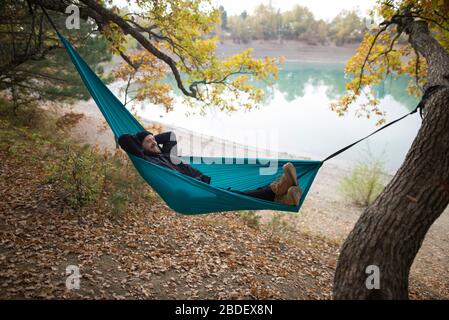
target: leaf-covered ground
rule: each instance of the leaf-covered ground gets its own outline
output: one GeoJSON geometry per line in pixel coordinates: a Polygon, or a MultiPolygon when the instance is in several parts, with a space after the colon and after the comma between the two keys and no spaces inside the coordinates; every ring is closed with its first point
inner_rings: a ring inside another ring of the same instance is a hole
{"type": "MultiPolygon", "coordinates": [[[[25,131],[18,142],[20,147],[3,140],[0,152],[0,298],[80,298],[199,299],[237,299],[241,298],[268,299],[331,299],[332,280],[340,245],[279,224],[263,224],[258,227],[250,227],[240,213],[228,213],[193,216],[177,215],[154,195],[153,200],[132,202],[123,216],[114,216],[104,207],[93,203],[80,210],[69,209],[61,199],[59,190],[45,180],[48,162],[32,134],[25,131]],[[66,268],[69,264],[79,266],[81,277],[80,290],[67,290],[66,285],[66,268]]],[[[441,283],[430,285],[419,279],[412,279],[411,294],[413,298],[447,298],[449,294],[442,295],[441,283]]]]}

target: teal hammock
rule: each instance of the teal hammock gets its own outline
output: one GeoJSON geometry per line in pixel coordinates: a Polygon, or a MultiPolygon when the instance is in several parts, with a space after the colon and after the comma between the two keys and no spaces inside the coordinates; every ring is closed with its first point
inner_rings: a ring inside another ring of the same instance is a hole
{"type": "MultiPolygon", "coordinates": [[[[225,158],[199,158],[191,157],[189,164],[211,178],[211,185],[153,163],[141,158],[128,154],[136,169],[147,183],[157,192],[170,208],[179,213],[186,214],[199,214],[217,212],[245,210],[270,210],[292,212],[298,212],[305,199],[317,173],[324,162],[334,157],[376,133],[414,113],[423,106],[425,98],[424,96],[419,105],[411,112],[387,124],[359,140],[337,151],[321,161],[312,160],[225,158]],[[267,185],[283,174],[282,166],[289,161],[295,166],[299,185],[303,192],[298,205],[294,206],[259,199],[225,190],[229,188],[242,191],[256,189],[267,185]],[[274,163],[277,167],[275,174],[267,175],[261,175],[261,169],[271,166],[271,169],[274,163]]],[[[59,38],[63,44],[87,88],[112,130],[116,139],[125,133],[132,134],[145,130],[142,126],[120,101],[95,74],[72,46],[55,28],[59,38]]],[[[433,89],[424,94],[430,94],[433,89]]],[[[48,15],[51,24],[55,27],[48,15]]]]}
{"type": "MultiPolygon", "coordinates": [[[[170,208],[179,213],[186,214],[195,214],[242,210],[271,210],[297,212],[301,206],[322,163],[321,161],[265,159],[217,158],[199,158],[191,157],[189,164],[211,178],[211,185],[153,163],[141,158],[128,154],[136,169],[147,183],[157,192],[170,208]],[[298,175],[298,182],[303,192],[299,204],[294,206],[263,200],[235,193],[224,189],[229,188],[242,191],[256,189],[267,185],[283,173],[282,166],[287,162],[291,162],[296,168],[298,175]],[[265,167],[273,166],[275,163],[277,167],[276,174],[261,175],[259,170],[265,167]]],[[[73,47],[62,35],[58,33],[59,37],[81,77],[84,83],[112,130],[116,139],[125,133],[134,134],[144,129],[131,113],[127,110],[119,100],[96,75],[73,47]]]]}

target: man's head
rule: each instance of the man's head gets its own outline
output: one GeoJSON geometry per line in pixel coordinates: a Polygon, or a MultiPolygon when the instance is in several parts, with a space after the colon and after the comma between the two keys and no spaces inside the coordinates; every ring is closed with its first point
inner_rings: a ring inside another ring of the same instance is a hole
{"type": "Polygon", "coordinates": [[[147,131],[143,131],[136,134],[137,139],[141,142],[143,149],[149,154],[157,154],[161,152],[155,139],[152,133],[151,133],[147,131]]]}

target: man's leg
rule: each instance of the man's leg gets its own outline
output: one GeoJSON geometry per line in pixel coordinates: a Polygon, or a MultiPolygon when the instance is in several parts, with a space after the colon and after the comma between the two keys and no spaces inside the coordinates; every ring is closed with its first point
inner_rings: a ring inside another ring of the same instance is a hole
{"type": "Polygon", "coordinates": [[[228,190],[232,192],[237,193],[248,196],[261,199],[270,201],[274,201],[275,197],[275,195],[270,186],[264,186],[266,187],[261,187],[257,189],[245,191],[241,191],[229,189],[228,190]]]}
{"type": "Polygon", "coordinates": [[[226,190],[236,193],[252,197],[270,201],[275,202],[281,203],[289,205],[298,205],[301,197],[302,191],[299,186],[291,186],[286,194],[281,196],[277,196],[273,191],[270,185],[263,187],[253,190],[243,191],[233,190],[229,188],[226,190]]]}

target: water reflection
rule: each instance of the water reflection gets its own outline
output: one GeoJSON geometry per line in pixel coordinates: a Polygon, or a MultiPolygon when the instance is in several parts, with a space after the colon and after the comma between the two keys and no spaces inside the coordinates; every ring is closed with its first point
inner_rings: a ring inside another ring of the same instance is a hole
{"type": "MultiPolygon", "coordinates": [[[[306,85],[311,85],[316,87],[321,86],[326,86],[326,96],[331,100],[336,100],[345,93],[345,85],[347,81],[344,72],[344,65],[340,64],[316,64],[312,63],[304,64],[292,62],[287,62],[280,68],[279,77],[279,81],[276,82],[275,89],[279,90],[283,94],[285,99],[290,102],[297,98],[304,96],[306,85]]],[[[411,78],[403,76],[396,79],[389,77],[378,85],[373,88],[376,98],[381,99],[390,94],[395,100],[403,102],[404,106],[411,110],[415,107],[417,100],[415,97],[408,95],[405,89],[411,78]]],[[[272,96],[275,91],[271,90],[267,93],[272,96]]]]}
{"type": "Polygon", "coordinates": [[[326,86],[326,94],[329,99],[336,99],[345,92],[345,82],[343,69],[341,64],[303,64],[288,62],[282,66],[279,75],[279,80],[274,87],[281,92],[286,100],[290,102],[305,95],[305,91],[306,85],[311,85],[316,87],[321,86],[326,86]]]}

